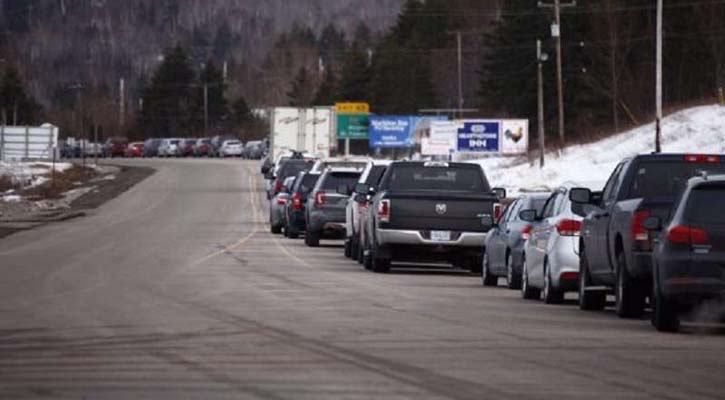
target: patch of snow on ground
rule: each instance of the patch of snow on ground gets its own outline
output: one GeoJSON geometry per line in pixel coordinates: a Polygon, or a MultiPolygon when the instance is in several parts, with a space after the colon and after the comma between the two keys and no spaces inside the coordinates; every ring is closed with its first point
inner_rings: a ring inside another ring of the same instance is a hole
{"type": "MultiPolygon", "coordinates": [[[[601,189],[616,165],[624,158],[653,151],[655,126],[651,123],[591,144],[571,146],[563,150],[560,157],[556,157],[552,154],[547,154],[545,168],[538,169],[538,158],[533,166],[519,159],[492,157],[472,161],[482,166],[492,186],[506,187],[513,196],[518,192],[540,189],[550,190],[567,181],[572,181],[591,187],[601,189]]],[[[715,105],[691,108],[671,115],[664,119],[662,127],[663,131],[662,142],[663,152],[674,153],[708,153],[721,154],[725,152],[725,107],[715,105]]]]}

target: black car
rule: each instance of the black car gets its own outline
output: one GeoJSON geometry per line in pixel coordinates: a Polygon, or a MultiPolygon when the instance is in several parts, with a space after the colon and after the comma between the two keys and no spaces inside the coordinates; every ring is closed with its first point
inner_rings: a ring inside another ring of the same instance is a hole
{"type": "Polygon", "coordinates": [[[540,215],[544,205],[551,194],[547,193],[528,193],[520,196],[509,205],[497,224],[489,232],[485,241],[482,280],[484,286],[496,286],[499,277],[503,276],[507,278],[508,288],[513,289],[521,289],[524,245],[532,229],[532,224],[521,219],[519,215],[520,211],[534,209],[540,215]]]}
{"type": "Polygon", "coordinates": [[[300,172],[309,170],[314,166],[314,161],[301,159],[291,159],[284,162],[280,167],[269,189],[268,198],[270,199],[280,192],[283,186],[284,180],[289,177],[297,175],[300,172]]]}
{"type": "Polygon", "coordinates": [[[679,329],[681,313],[690,311],[708,301],[719,303],[717,309],[722,310],[721,305],[725,296],[725,206],[725,175],[716,175],[709,177],[705,176],[689,179],[686,187],[673,208],[671,218],[665,222],[662,218],[655,216],[645,219],[644,224],[647,229],[657,232],[652,258],[653,270],[653,304],[652,323],[658,331],[675,331],[679,329]]]}
{"type": "Polygon", "coordinates": [[[290,192],[290,196],[285,209],[285,235],[294,239],[298,237],[300,233],[304,232],[306,229],[305,208],[308,197],[320,176],[320,173],[305,172],[299,172],[290,192]]]}

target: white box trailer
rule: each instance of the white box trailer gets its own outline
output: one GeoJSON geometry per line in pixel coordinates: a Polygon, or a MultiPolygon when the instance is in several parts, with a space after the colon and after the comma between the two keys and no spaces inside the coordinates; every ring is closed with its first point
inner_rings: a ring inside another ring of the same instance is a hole
{"type": "Polygon", "coordinates": [[[270,154],[273,159],[282,151],[288,150],[303,151],[321,157],[329,157],[331,148],[335,143],[336,138],[335,129],[335,115],[333,107],[294,108],[290,107],[278,107],[270,110],[270,154]]]}

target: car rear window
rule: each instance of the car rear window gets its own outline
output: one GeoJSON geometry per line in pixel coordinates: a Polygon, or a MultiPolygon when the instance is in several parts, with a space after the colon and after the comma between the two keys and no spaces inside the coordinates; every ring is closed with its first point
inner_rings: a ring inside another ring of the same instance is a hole
{"type": "Polygon", "coordinates": [[[227,145],[234,145],[232,146],[240,145],[241,143],[237,141],[231,141],[227,142],[227,145]]]}
{"type": "Polygon", "coordinates": [[[181,140],[171,140],[169,143],[173,145],[178,145],[180,141],[181,140]]]}
{"type": "Polygon", "coordinates": [[[725,173],[725,165],[718,163],[693,163],[666,161],[642,161],[638,166],[628,194],[628,199],[641,198],[666,197],[673,197],[684,188],[688,180],[699,173],[705,171],[711,174],[721,174],[725,173]]]}
{"type": "Polygon", "coordinates": [[[389,179],[388,186],[400,190],[460,191],[465,192],[486,192],[490,191],[487,182],[484,180],[482,172],[479,168],[457,167],[426,167],[418,165],[399,165],[394,168],[389,179]]]}
{"type": "Polygon", "coordinates": [[[336,190],[339,185],[345,185],[349,188],[351,188],[356,184],[360,177],[360,173],[348,172],[331,172],[327,174],[321,189],[328,191],[332,191],[336,190]]]}
{"type": "Polygon", "coordinates": [[[373,166],[368,175],[367,179],[365,183],[369,186],[374,186],[378,184],[387,167],[385,166],[379,165],[381,166],[373,166]]]}
{"type": "Polygon", "coordinates": [[[308,171],[312,167],[312,163],[300,160],[289,160],[282,165],[278,173],[278,178],[282,179],[291,176],[293,176],[303,171],[308,171]]]}
{"type": "Polygon", "coordinates": [[[310,173],[304,175],[296,191],[306,194],[310,192],[314,187],[318,180],[320,176],[319,174],[308,174],[310,173]]]}
{"type": "Polygon", "coordinates": [[[690,194],[685,214],[688,222],[707,225],[708,224],[725,224],[725,207],[722,206],[725,204],[725,185],[708,185],[695,188],[690,194]]]}

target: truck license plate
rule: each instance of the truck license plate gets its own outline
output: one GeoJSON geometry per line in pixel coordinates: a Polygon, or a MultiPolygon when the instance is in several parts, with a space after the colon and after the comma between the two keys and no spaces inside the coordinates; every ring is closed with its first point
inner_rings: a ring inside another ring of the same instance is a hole
{"type": "Polygon", "coordinates": [[[431,231],[431,240],[434,241],[440,242],[449,241],[451,240],[451,232],[449,231],[431,231]]]}

